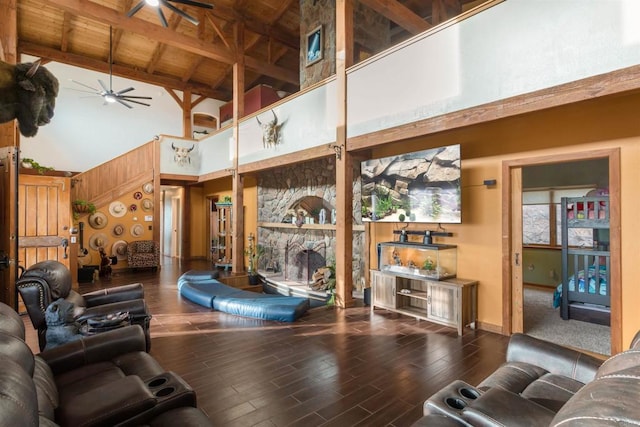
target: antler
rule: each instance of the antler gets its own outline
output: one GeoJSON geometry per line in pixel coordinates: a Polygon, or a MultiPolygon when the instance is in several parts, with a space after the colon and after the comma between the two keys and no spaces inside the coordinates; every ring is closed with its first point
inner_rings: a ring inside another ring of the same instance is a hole
{"type": "Polygon", "coordinates": [[[34,76],[40,65],[41,61],[39,58],[37,61],[35,61],[26,73],[26,77],[30,78],[34,76]]]}

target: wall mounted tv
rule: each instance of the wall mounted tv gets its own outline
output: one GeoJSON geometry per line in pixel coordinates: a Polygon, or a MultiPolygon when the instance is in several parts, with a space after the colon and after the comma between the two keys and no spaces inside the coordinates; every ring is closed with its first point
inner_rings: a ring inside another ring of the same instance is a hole
{"type": "Polygon", "coordinates": [[[362,197],[362,215],[364,221],[446,223],[461,223],[460,144],[365,161],[361,165],[362,197]]]}

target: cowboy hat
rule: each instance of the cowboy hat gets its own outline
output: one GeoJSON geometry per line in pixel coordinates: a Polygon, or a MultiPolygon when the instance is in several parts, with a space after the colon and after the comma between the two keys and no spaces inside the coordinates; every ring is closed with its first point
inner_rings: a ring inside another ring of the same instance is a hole
{"type": "Polygon", "coordinates": [[[102,212],[95,212],[89,216],[88,221],[90,226],[95,229],[101,229],[105,227],[107,225],[108,221],[107,216],[102,212]]]}
{"type": "Polygon", "coordinates": [[[123,224],[115,224],[112,230],[112,234],[117,237],[121,236],[124,234],[125,230],[125,228],[123,224]]]}
{"type": "Polygon", "coordinates": [[[125,215],[127,211],[127,209],[123,202],[117,201],[115,201],[110,204],[109,208],[109,212],[112,216],[117,217],[121,217],[125,215]]]}
{"type": "Polygon", "coordinates": [[[151,199],[147,198],[146,198],[142,200],[141,206],[144,211],[149,211],[153,210],[153,202],[151,199]]]}
{"type": "Polygon", "coordinates": [[[112,256],[116,256],[119,260],[123,260],[127,258],[127,249],[128,245],[126,241],[122,240],[115,241],[112,247],[112,256]]]}
{"type": "Polygon", "coordinates": [[[144,230],[143,226],[140,224],[135,224],[131,227],[130,232],[133,237],[139,237],[143,234],[144,230]]]}
{"type": "Polygon", "coordinates": [[[91,236],[89,240],[89,246],[94,250],[98,250],[98,248],[103,247],[103,248],[108,244],[108,240],[107,236],[103,233],[96,233],[91,236]]]}

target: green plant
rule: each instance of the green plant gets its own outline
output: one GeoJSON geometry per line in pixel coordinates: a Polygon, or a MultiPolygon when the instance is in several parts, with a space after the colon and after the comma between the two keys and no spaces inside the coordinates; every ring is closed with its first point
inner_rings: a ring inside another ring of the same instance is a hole
{"type": "Polygon", "coordinates": [[[224,196],[222,202],[223,203],[232,203],[232,201],[231,196],[224,196]]]}
{"type": "Polygon", "coordinates": [[[94,214],[96,211],[96,206],[92,203],[82,199],[77,199],[72,202],[73,217],[75,221],[78,219],[80,214],[94,214]]]}
{"type": "Polygon", "coordinates": [[[250,276],[258,276],[258,271],[259,261],[265,253],[265,248],[261,245],[254,245],[254,237],[251,233],[248,238],[249,242],[248,248],[245,249],[244,252],[248,259],[248,272],[250,276]]]}
{"type": "Polygon", "coordinates": [[[52,167],[48,167],[40,165],[40,164],[33,159],[29,158],[23,158],[22,157],[21,162],[24,167],[31,168],[35,170],[40,174],[44,174],[44,172],[49,171],[56,170],[52,167]]]}
{"type": "Polygon", "coordinates": [[[405,219],[405,215],[401,213],[402,214],[399,214],[398,218],[400,222],[404,222],[406,218],[405,219]]]}
{"type": "Polygon", "coordinates": [[[331,259],[327,264],[327,268],[331,271],[331,275],[327,282],[326,292],[330,295],[328,301],[327,299],[326,305],[330,307],[335,305],[336,295],[335,291],[336,285],[336,264],[334,259],[331,259]]]}

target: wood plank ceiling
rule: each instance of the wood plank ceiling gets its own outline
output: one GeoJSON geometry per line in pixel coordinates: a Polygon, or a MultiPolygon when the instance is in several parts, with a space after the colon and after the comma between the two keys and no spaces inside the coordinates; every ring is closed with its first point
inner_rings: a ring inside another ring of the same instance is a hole
{"type": "MultiPolygon", "coordinates": [[[[87,69],[109,73],[109,27],[113,25],[113,74],[123,77],[181,91],[188,90],[201,96],[226,101],[232,100],[232,67],[238,55],[244,55],[246,90],[258,84],[265,84],[286,92],[296,92],[299,88],[300,46],[300,0],[199,0],[214,4],[214,9],[205,9],[173,3],[179,8],[199,20],[199,25],[194,25],[168,9],[162,8],[169,24],[166,29],[162,26],[153,7],[146,5],[131,18],[126,14],[139,0],[18,0],[18,52],[87,69]],[[244,47],[236,48],[236,39],[244,40],[244,47]],[[243,37],[236,37],[236,31],[243,31],[243,37]]],[[[475,0],[360,0],[365,5],[391,20],[392,42],[425,30],[432,25],[459,14],[463,5],[475,0]]]]}

